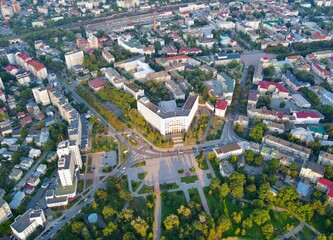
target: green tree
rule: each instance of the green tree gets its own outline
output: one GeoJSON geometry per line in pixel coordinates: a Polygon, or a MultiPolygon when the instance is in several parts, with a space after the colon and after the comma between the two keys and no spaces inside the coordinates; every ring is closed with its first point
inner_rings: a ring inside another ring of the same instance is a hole
{"type": "Polygon", "coordinates": [[[79,221],[75,221],[71,223],[71,228],[73,233],[77,235],[80,235],[82,230],[85,226],[83,222],[79,221]]]}
{"type": "Polygon", "coordinates": [[[232,214],[232,218],[235,223],[237,224],[241,222],[242,218],[242,212],[233,212],[232,214]]]}
{"type": "Polygon", "coordinates": [[[43,145],[44,150],[47,151],[52,151],[56,150],[56,145],[54,141],[50,139],[51,140],[47,140],[43,145]]]}
{"type": "Polygon", "coordinates": [[[148,229],[149,227],[146,221],[139,216],[135,219],[131,221],[131,225],[136,231],[138,233],[143,237],[145,237],[148,229]]]}
{"type": "Polygon", "coordinates": [[[271,238],[273,233],[274,233],[274,226],[271,224],[265,224],[261,229],[263,234],[265,235],[266,239],[270,239],[271,238]]]}
{"type": "Polygon", "coordinates": [[[180,223],[178,216],[174,214],[170,214],[172,215],[167,216],[163,222],[165,226],[166,230],[170,231],[171,230],[175,228],[178,228],[180,223]]]}
{"type": "Polygon", "coordinates": [[[221,197],[224,198],[230,193],[230,189],[227,183],[223,183],[220,188],[219,192],[221,197]]]}
{"type": "Polygon", "coordinates": [[[253,216],[253,220],[256,224],[260,226],[264,224],[265,223],[270,220],[270,216],[268,211],[263,209],[255,209],[251,215],[253,216]]]}
{"type": "Polygon", "coordinates": [[[117,212],[117,211],[110,206],[109,207],[108,205],[104,207],[102,211],[103,217],[108,220],[112,218],[117,212]]]}
{"type": "Polygon", "coordinates": [[[105,236],[109,236],[117,230],[118,226],[114,223],[112,221],[110,222],[109,223],[105,229],[103,229],[103,233],[105,236]]]}

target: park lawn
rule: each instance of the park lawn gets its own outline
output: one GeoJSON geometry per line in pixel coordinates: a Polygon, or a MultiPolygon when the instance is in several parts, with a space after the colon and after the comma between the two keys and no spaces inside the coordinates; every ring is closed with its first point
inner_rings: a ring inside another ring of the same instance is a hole
{"type": "MultiPolygon", "coordinates": [[[[321,233],[328,235],[332,233],[332,229],[331,226],[326,226],[328,225],[325,222],[327,218],[328,220],[328,216],[322,216],[315,212],[311,220],[310,224],[317,230],[321,233]]],[[[333,222],[333,219],[331,219],[332,220],[333,222]]]]}
{"type": "Polygon", "coordinates": [[[304,226],[302,230],[297,233],[296,236],[297,237],[300,239],[305,240],[312,240],[316,239],[317,235],[312,230],[306,226],[304,226]]]}
{"type": "Polygon", "coordinates": [[[140,162],[139,162],[132,165],[131,168],[141,167],[142,166],[146,166],[146,162],[144,161],[140,162]]]}
{"type": "Polygon", "coordinates": [[[282,232],[279,233],[282,234],[283,232],[284,226],[285,228],[287,224],[293,225],[295,228],[300,222],[300,221],[294,217],[292,217],[286,212],[281,212],[270,210],[271,222],[275,229],[282,232]]]}
{"type": "Polygon", "coordinates": [[[171,214],[177,214],[177,209],[182,205],[186,205],[187,202],[183,191],[178,191],[174,192],[163,192],[162,195],[162,220],[166,217],[171,214]]]}
{"type": "Polygon", "coordinates": [[[194,176],[189,176],[181,177],[181,182],[184,183],[188,183],[186,184],[193,183],[198,180],[198,178],[195,174],[194,176]]]}
{"type": "Polygon", "coordinates": [[[140,189],[138,193],[141,194],[149,193],[153,193],[154,191],[154,186],[151,186],[143,185],[141,189],[140,189]]]}
{"type": "Polygon", "coordinates": [[[190,201],[196,202],[201,204],[202,205],[201,199],[199,193],[198,189],[196,188],[192,188],[188,190],[190,197],[190,201]]]}
{"type": "Polygon", "coordinates": [[[175,183],[163,183],[165,184],[160,184],[160,189],[163,190],[168,190],[175,189],[179,188],[179,185],[175,183]]]}
{"type": "Polygon", "coordinates": [[[100,135],[92,135],[92,148],[91,152],[107,151],[112,150],[117,150],[117,145],[114,141],[114,138],[110,137],[108,137],[100,135]]]}
{"type": "Polygon", "coordinates": [[[141,182],[136,181],[132,180],[131,179],[132,191],[135,192],[139,186],[141,182]]]}
{"type": "Polygon", "coordinates": [[[145,197],[137,197],[130,201],[129,204],[129,209],[133,209],[133,212],[135,216],[140,216],[146,220],[148,224],[148,225],[152,226],[153,224],[153,213],[154,209],[151,209],[147,207],[147,198],[145,197]]]}
{"type": "Polygon", "coordinates": [[[147,176],[147,172],[141,172],[143,173],[138,173],[138,177],[141,181],[142,180],[147,176]]]}

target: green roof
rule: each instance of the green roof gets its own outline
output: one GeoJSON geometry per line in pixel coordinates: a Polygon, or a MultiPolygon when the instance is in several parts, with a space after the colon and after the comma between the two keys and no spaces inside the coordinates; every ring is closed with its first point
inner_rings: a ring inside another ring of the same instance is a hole
{"type": "Polygon", "coordinates": [[[308,129],[313,132],[319,133],[325,135],[327,135],[327,133],[324,127],[318,126],[308,126],[308,129]]]}
{"type": "Polygon", "coordinates": [[[232,79],[227,75],[223,72],[221,72],[217,74],[220,75],[222,78],[222,82],[223,80],[225,87],[226,85],[226,89],[223,89],[223,91],[227,93],[234,92],[234,90],[235,84],[233,79],[232,79]]]}
{"type": "Polygon", "coordinates": [[[68,195],[74,193],[76,191],[77,183],[77,178],[74,174],[73,183],[75,184],[68,186],[62,186],[60,180],[58,180],[58,182],[57,186],[55,190],[55,195],[57,196],[68,195]]]}

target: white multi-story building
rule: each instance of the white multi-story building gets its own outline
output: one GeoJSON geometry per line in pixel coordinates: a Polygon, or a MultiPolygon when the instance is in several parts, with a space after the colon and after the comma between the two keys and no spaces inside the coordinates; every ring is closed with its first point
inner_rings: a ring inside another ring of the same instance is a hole
{"type": "Polygon", "coordinates": [[[199,98],[198,95],[191,94],[188,98],[184,105],[182,109],[178,109],[175,105],[170,108],[162,108],[157,106],[144,97],[137,101],[138,109],[139,113],[154,127],[163,135],[182,132],[188,130],[198,108],[198,102],[199,98]]]}
{"type": "Polygon", "coordinates": [[[225,159],[231,156],[238,156],[242,154],[243,154],[244,151],[243,148],[236,143],[234,144],[232,144],[218,147],[213,149],[217,157],[217,158],[221,159],[225,159]]]}
{"type": "Polygon", "coordinates": [[[84,55],[82,50],[77,50],[79,51],[74,51],[66,53],[65,56],[66,65],[68,69],[70,69],[74,66],[81,65],[83,64],[84,55]]]}
{"type": "Polygon", "coordinates": [[[322,166],[316,163],[312,162],[306,162],[302,167],[301,171],[300,172],[300,177],[307,179],[312,183],[317,183],[319,179],[323,177],[325,172],[325,168],[322,166]]]}
{"type": "Polygon", "coordinates": [[[122,89],[126,80],[126,79],[119,74],[116,70],[110,67],[106,69],[105,74],[106,79],[115,87],[118,89],[122,89]]]}
{"type": "Polygon", "coordinates": [[[19,239],[21,240],[25,240],[26,239],[40,226],[44,227],[44,222],[45,224],[46,220],[43,210],[36,210],[30,209],[23,214],[24,215],[19,215],[15,220],[10,226],[14,235],[19,239]]]}
{"type": "Polygon", "coordinates": [[[43,104],[41,105],[45,106],[50,104],[50,100],[49,96],[48,91],[45,87],[36,87],[32,89],[32,92],[35,100],[37,104],[43,104]]]}
{"type": "Polygon", "coordinates": [[[295,118],[294,123],[297,124],[319,124],[319,121],[325,117],[321,116],[316,112],[295,112],[293,114],[295,118]]]}
{"type": "Polygon", "coordinates": [[[143,97],[144,95],[144,90],[137,85],[133,82],[127,82],[123,84],[123,87],[124,91],[134,96],[134,97],[137,101],[139,98],[139,97],[143,97]]]}
{"type": "Polygon", "coordinates": [[[57,149],[57,155],[59,156],[63,156],[67,155],[72,154],[74,163],[76,165],[80,168],[82,168],[82,160],[79,148],[75,143],[74,141],[70,141],[66,140],[68,141],[63,141],[58,144],[57,149]]]}
{"type": "Polygon", "coordinates": [[[62,186],[67,187],[65,186],[70,186],[74,184],[73,179],[74,179],[75,167],[74,162],[72,159],[73,156],[70,154],[66,155],[64,155],[59,157],[58,164],[58,175],[62,186]]]}
{"type": "Polygon", "coordinates": [[[116,2],[118,7],[122,8],[126,8],[126,9],[130,8],[139,7],[140,3],[140,1],[138,0],[117,0],[116,2]]]}
{"type": "Polygon", "coordinates": [[[89,45],[89,48],[94,49],[98,49],[99,45],[98,42],[98,38],[96,36],[92,35],[93,36],[89,36],[87,40],[89,45]]]}
{"type": "Polygon", "coordinates": [[[18,80],[19,85],[27,85],[29,84],[31,80],[29,72],[23,71],[25,72],[21,72],[16,75],[16,79],[18,80]]]}
{"type": "Polygon", "coordinates": [[[262,142],[262,143],[267,145],[273,147],[277,148],[277,150],[281,150],[283,152],[287,152],[292,154],[296,156],[300,156],[302,158],[307,159],[309,158],[312,151],[308,148],[302,146],[285,140],[280,138],[275,137],[271,135],[267,135],[263,137],[262,142]]]}
{"type": "Polygon", "coordinates": [[[318,164],[324,165],[328,165],[333,166],[333,154],[328,153],[324,151],[320,151],[320,153],[318,157],[318,164]]]}
{"type": "Polygon", "coordinates": [[[0,199],[0,224],[6,221],[12,217],[13,215],[9,206],[8,203],[1,198],[0,199]]]}

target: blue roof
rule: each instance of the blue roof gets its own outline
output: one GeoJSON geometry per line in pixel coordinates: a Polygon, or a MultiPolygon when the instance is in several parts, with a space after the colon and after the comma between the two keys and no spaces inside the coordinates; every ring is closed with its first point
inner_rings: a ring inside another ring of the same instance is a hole
{"type": "Polygon", "coordinates": [[[220,38],[228,38],[229,37],[228,34],[222,34],[221,33],[220,38]]]}
{"type": "Polygon", "coordinates": [[[303,87],[309,85],[309,83],[307,82],[299,82],[293,74],[292,75],[290,71],[288,71],[288,72],[284,74],[290,81],[291,82],[296,86],[299,87],[303,87]]]}
{"type": "Polygon", "coordinates": [[[16,209],[17,208],[21,205],[21,200],[24,199],[25,195],[24,192],[20,191],[18,191],[14,196],[10,203],[9,204],[10,208],[16,209]]]}
{"type": "Polygon", "coordinates": [[[214,58],[215,60],[228,59],[239,59],[240,57],[241,56],[237,53],[232,53],[228,54],[224,53],[219,53],[215,55],[214,54],[214,58]]]}
{"type": "Polygon", "coordinates": [[[305,196],[305,197],[309,195],[310,191],[310,187],[306,184],[302,182],[299,182],[297,186],[297,192],[303,196],[305,196]]]}

